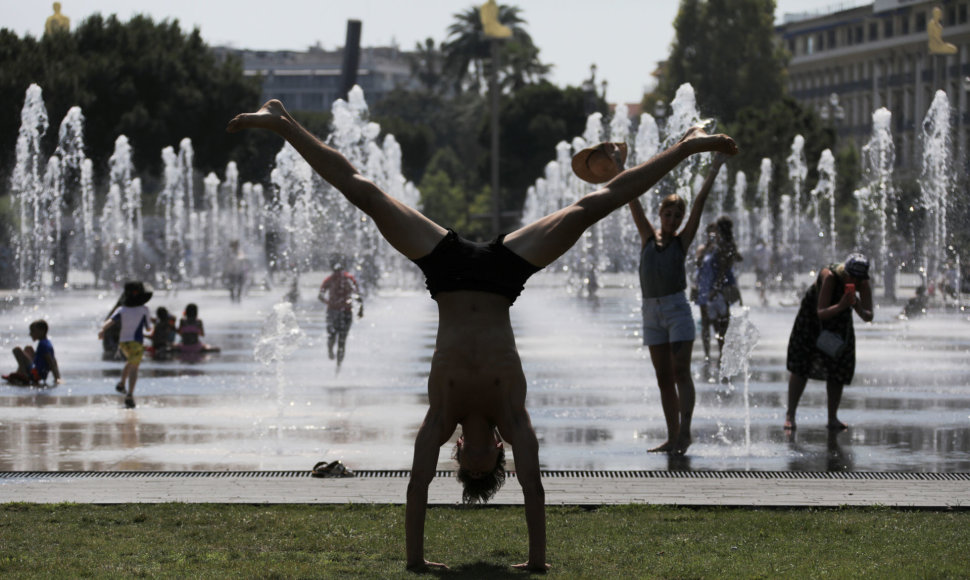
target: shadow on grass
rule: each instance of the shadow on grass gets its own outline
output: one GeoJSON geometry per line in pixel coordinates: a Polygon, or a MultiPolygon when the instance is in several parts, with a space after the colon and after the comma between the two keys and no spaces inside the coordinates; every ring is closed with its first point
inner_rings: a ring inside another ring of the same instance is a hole
{"type": "Polygon", "coordinates": [[[475,563],[453,567],[447,570],[439,569],[427,569],[413,573],[417,575],[428,576],[439,578],[453,578],[458,577],[470,579],[520,579],[534,575],[542,575],[541,572],[532,572],[515,569],[510,566],[480,561],[475,563]]]}

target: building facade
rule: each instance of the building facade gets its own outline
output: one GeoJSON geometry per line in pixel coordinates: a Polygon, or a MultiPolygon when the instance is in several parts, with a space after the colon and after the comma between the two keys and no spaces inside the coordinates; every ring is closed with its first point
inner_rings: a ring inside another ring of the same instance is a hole
{"type": "MultiPolygon", "coordinates": [[[[221,48],[220,51],[237,55],[242,61],[245,76],[259,76],[262,80],[262,100],[276,98],[284,102],[289,109],[308,111],[330,111],[334,100],[341,98],[343,49],[328,51],[318,47],[312,47],[306,51],[267,51],[221,48]]],[[[395,88],[417,89],[417,83],[412,77],[407,54],[394,47],[381,47],[367,48],[361,47],[356,83],[361,87],[369,104],[376,103],[395,88]]]]}
{"type": "Polygon", "coordinates": [[[970,82],[970,0],[876,0],[865,4],[843,4],[830,10],[812,14],[785,15],[783,23],[776,27],[776,34],[791,55],[788,71],[789,94],[803,104],[814,108],[835,127],[840,138],[849,139],[861,145],[867,141],[872,129],[872,113],[884,106],[892,113],[892,129],[895,141],[897,169],[905,173],[917,172],[920,166],[920,126],[937,90],[945,90],[953,110],[954,148],[962,167],[966,165],[970,124],[967,94],[970,82]],[[943,47],[938,42],[930,49],[931,32],[938,29],[941,23],[943,47]]]}

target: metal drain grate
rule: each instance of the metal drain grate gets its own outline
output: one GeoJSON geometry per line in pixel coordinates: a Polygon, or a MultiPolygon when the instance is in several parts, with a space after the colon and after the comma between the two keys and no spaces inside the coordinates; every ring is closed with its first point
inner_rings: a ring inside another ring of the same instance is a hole
{"type": "MultiPolygon", "coordinates": [[[[783,479],[800,480],[821,479],[844,480],[900,480],[923,481],[970,481],[970,473],[904,472],[800,472],[778,471],[675,471],[623,470],[544,470],[541,475],[546,478],[669,479],[685,478],[696,479],[783,479]]],[[[1,471],[0,479],[105,478],[307,478],[312,476],[310,471],[1,471]]],[[[355,470],[356,476],[363,478],[408,478],[411,472],[407,470],[355,470]]],[[[441,470],[436,472],[436,477],[454,477],[454,471],[441,470]]],[[[516,477],[513,471],[509,476],[516,477]]]]}

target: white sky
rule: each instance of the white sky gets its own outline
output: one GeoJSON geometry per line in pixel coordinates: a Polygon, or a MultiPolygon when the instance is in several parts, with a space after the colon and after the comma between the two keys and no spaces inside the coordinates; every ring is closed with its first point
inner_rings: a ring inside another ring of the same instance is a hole
{"type": "MultiPolygon", "coordinates": [[[[447,39],[447,28],[453,21],[452,15],[479,4],[485,0],[272,0],[266,3],[237,0],[61,0],[62,11],[74,25],[94,13],[115,14],[123,21],[138,13],[151,15],[155,20],[178,20],[183,31],[198,27],[204,40],[211,45],[228,45],[238,48],[303,50],[318,42],[328,50],[344,45],[347,19],[362,20],[362,46],[381,46],[394,42],[407,51],[428,37],[439,43],[447,39]]],[[[651,74],[657,61],[665,59],[673,36],[672,24],[680,1],[676,0],[499,0],[500,4],[517,5],[544,62],[555,65],[550,78],[557,86],[580,85],[589,75],[590,64],[597,64],[597,81],[608,80],[607,99],[611,102],[639,102],[643,89],[653,86],[651,74]]],[[[45,19],[52,13],[52,2],[41,0],[0,0],[0,27],[37,37],[42,36],[45,19]]],[[[785,12],[801,12],[841,5],[858,5],[860,0],[777,0],[776,22],[785,12]]]]}

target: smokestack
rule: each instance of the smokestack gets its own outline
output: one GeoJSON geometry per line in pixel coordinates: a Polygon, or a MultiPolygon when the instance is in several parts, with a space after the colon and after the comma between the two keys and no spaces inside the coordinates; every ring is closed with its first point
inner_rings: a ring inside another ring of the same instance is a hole
{"type": "Polygon", "coordinates": [[[360,43],[362,22],[358,20],[348,20],[342,67],[340,98],[346,100],[349,92],[354,85],[357,84],[357,75],[359,66],[360,54],[360,43]]]}

